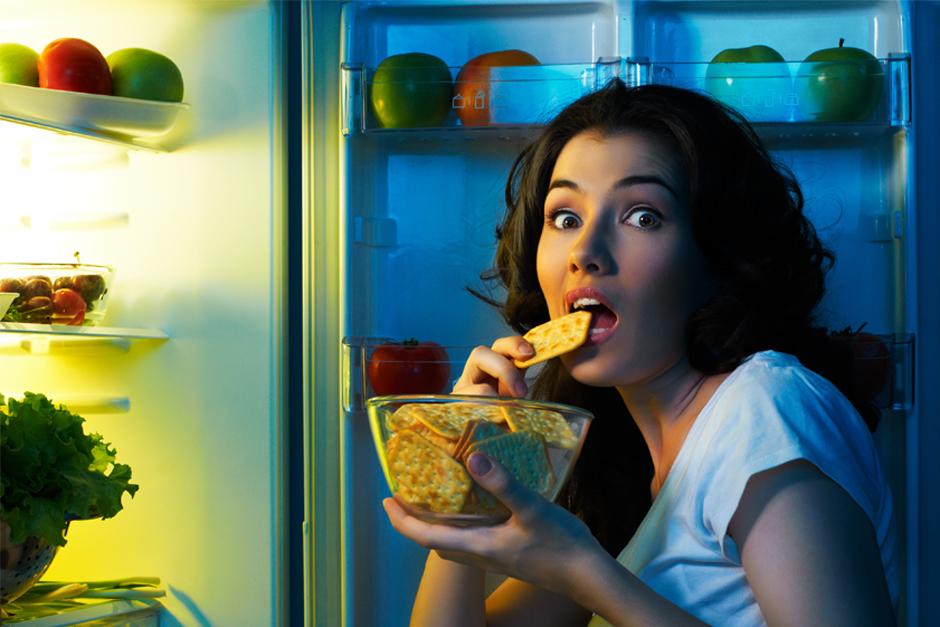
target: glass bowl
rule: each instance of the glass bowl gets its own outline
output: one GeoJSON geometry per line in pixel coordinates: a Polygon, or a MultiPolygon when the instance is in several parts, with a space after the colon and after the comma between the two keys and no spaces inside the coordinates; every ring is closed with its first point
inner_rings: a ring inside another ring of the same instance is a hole
{"type": "Polygon", "coordinates": [[[478,526],[499,524],[509,518],[509,512],[498,500],[473,481],[465,466],[466,460],[477,449],[499,462],[526,486],[553,502],[567,481],[579,455],[593,415],[586,410],[561,404],[502,397],[453,395],[394,395],[369,398],[366,402],[372,434],[381,466],[393,497],[409,513],[426,522],[459,526],[478,526]]]}
{"type": "Polygon", "coordinates": [[[0,292],[15,292],[19,294],[0,320],[7,322],[21,322],[41,324],[96,325],[104,318],[114,272],[113,268],[104,265],[37,263],[0,263],[0,292]],[[58,293],[66,288],[75,294],[58,293]]]}

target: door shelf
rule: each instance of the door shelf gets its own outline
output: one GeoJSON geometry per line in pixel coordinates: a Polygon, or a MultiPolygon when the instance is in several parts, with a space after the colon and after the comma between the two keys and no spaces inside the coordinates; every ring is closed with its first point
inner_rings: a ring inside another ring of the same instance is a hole
{"type": "MultiPolygon", "coordinates": [[[[817,73],[835,74],[858,69],[855,65],[844,67],[837,62],[810,65],[797,61],[757,64],[733,63],[713,65],[707,62],[681,62],[659,63],[643,59],[609,58],[594,63],[500,67],[489,68],[489,81],[472,90],[454,91],[448,108],[444,102],[437,106],[440,124],[407,128],[391,126],[396,120],[381,121],[371,105],[375,68],[354,64],[342,64],[343,134],[416,136],[449,140],[488,137],[516,137],[532,134],[568,104],[618,78],[630,86],[660,84],[686,88],[709,94],[739,110],[763,134],[793,138],[855,137],[881,133],[887,129],[910,126],[911,120],[909,77],[910,55],[899,54],[879,59],[882,81],[868,87],[880,92],[871,111],[854,115],[845,111],[831,111],[827,103],[818,100],[817,73]],[[485,125],[465,126],[461,120],[463,112],[471,108],[488,121],[485,125]]],[[[431,85],[414,82],[408,87],[419,89],[431,85]]],[[[451,67],[453,81],[461,68],[451,67]]]]}
{"type": "Polygon", "coordinates": [[[117,349],[125,352],[129,350],[132,342],[161,342],[170,338],[162,330],[91,326],[74,326],[0,322],[0,353],[12,353],[47,354],[54,352],[72,352],[101,349],[117,349]]]}
{"type": "MultiPolygon", "coordinates": [[[[869,388],[869,401],[879,409],[906,412],[912,408],[914,400],[914,335],[910,333],[873,333],[872,337],[860,336],[851,343],[854,356],[853,377],[855,384],[869,388]],[[876,337],[880,342],[871,340],[876,337]]],[[[379,346],[396,341],[386,338],[348,337],[342,341],[342,398],[343,408],[348,415],[361,415],[365,409],[365,403],[368,398],[379,395],[374,389],[369,372],[370,362],[375,351],[379,346]]],[[[448,385],[444,389],[428,393],[448,393],[463,370],[463,365],[474,347],[464,346],[442,346],[448,358],[437,363],[449,369],[448,385]]],[[[402,362],[399,367],[403,373],[411,369],[402,362]]],[[[526,378],[531,378],[536,372],[528,372],[526,378]]]]}
{"type": "Polygon", "coordinates": [[[168,152],[176,146],[169,139],[180,114],[188,110],[190,105],[182,103],[154,101],[26,86],[0,82],[0,120],[69,135],[79,136],[128,148],[157,152],[168,152]]]}

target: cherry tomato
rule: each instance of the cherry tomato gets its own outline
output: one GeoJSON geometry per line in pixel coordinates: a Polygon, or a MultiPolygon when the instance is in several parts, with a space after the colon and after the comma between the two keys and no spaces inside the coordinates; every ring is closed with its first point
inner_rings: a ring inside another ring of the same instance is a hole
{"type": "Polygon", "coordinates": [[[404,342],[383,344],[374,349],[370,357],[368,367],[368,378],[376,395],[399,394],[435,394],[445,392],[449,383],[450,369],[447,352],[442,346],[433,342],[419,342],[415,340],[409,340],[404,342]]]}
{"type": "Polygon", "coordinates": [[[38,65],[39,87],[106,95],[112,95],[112,80],[109,66],[104,57],[96,47],[86,41],[75,38],[62,38],[49,43],[39,57],[38,65]]]}
{"type": "Polygon", "coordinates": [[[55,291],[52,298],[53,318],[54,323],[73,325],[81,325],[84,321],[85,314],[87,306],[84,300],[79,293],[74,290],[66,288],[63,288],[55,291]]]}

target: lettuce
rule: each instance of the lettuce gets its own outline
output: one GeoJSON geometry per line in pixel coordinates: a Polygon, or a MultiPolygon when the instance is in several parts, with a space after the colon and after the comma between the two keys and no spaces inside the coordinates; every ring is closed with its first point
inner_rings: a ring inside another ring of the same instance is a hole
{"type": "Polygon", "coordinates": [[[70,412],[63,405],[56,406],[42,394],[26,392],[22,400],[0,396],[0,516],[10,527],[10,542],[17,545],[30,536],[37,536],[52,545],[62,546],[66,544],[64,532],[70,520],[113,517],[122,509],[121,498],[125,491],[133,497],[139,486],[130,482],[132,472],[129,466],[115,462],[116,452],[98,433],[85,434],[82,425],[84,419],[70,412]]]}

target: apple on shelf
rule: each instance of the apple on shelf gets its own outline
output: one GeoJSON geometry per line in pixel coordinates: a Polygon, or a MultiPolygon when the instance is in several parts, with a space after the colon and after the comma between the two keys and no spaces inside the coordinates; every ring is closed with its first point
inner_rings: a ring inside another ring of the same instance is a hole
{"type": "Polygon", "coordinates": [[[34,87],[39,86],[38,69],[38,63],[39,55],[32,48],[16,43],[1,43],[0,48],[0,83],[10,83],[34,87]]]}
{"type": "Polygon", "coordinates": [[[106,60],[111,72],[113,95],[123,97],[170,102],[181,102],[184,94],[184,85],[181,72],[174,62],[164,55],[152,50],[141,48],[124,48],[110,54],[106,60]]]}
{"type": "Polygon", "coordinates": [[[453,86],[451,73],[446,63],[438,57],[427,53],[411,52],[389,56],[380,63],[372,77],[370,100],[374,114],[380,126],[387,128],[404,128],[433,127],[442,125],[450,113],[453,86]]]}
{"type": "Polygon", "coordinates": [[[77,38],[62,38],[49,43],[39,56],[38,65],[39,87],[104,95],[112,95],[112,84],[110,70],[104,57],[98,49],[88,42],[77,38]]]}
{"type": "Polygon", "coordinates": [[[884,72],[880,62],[870,52],[857,48],[844,46],[844,39],[840,39],[837,47],[818,50],[806,57],[797,72],[797,90],[800,100],[800,110],[804,118],[821,122],[862,122],[870,120],[882,97],[884,72]]]}
{"type": "Polygon", "coordinates": [[[707,66],[705,83],[706,89],[712,96],[735,109],[751,121],[787,121],[790,116],[792,97],[792,82],[789,68],[782,55],[770,46],[758,44],[746,47],[725,49],[715,55],[707,66]]]}

